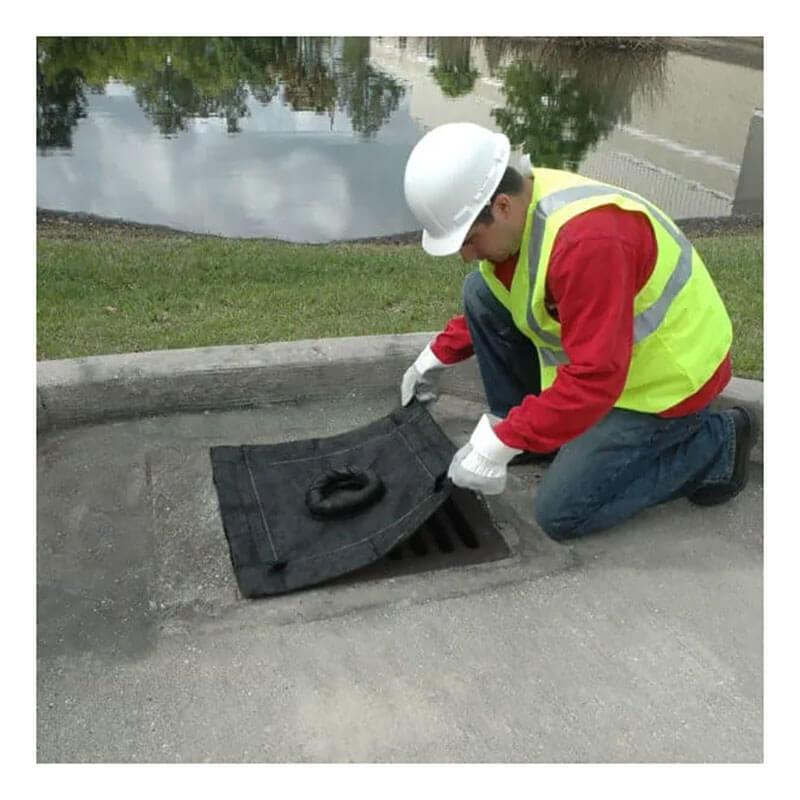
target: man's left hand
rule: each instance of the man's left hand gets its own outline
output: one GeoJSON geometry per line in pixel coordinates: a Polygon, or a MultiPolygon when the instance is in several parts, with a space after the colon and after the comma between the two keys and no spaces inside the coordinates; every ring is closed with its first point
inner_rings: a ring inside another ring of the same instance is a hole
{"type": "Polygon", "coordinates": [[[468,443],[456,452],[448,470],[448,476],[455,485],[488,495],[501,494],[505,490],[507,475],[507,465],[513,456],[523,451],[506,446],[496,435],[492,428],[492,420],[499,421],[497,418],[484,414],[475,428],[468,443]]]}

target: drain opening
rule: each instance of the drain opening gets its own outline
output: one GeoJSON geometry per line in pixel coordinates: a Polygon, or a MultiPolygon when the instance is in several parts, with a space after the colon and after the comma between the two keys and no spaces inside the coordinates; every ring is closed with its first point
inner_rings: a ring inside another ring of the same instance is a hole
{"type": "Polygon", "coordinates": [[[480,499],[470,491],[453,487],[450,497],[413,535],[392,550],[382,559],[347,576],[342,576],[337,582],[383,579],[397,576],[498,560],[510,556],[510,551],[500,532],[495,528],[486,508],[480,499]]]}
{"type": "Polygon", "coordinates": [[[444,553],[451,553],[455,550],[455,546],[444,523],[440,520],[437,512],[426,524],[426,529],[429,530],[439,550],[444,553]]]}

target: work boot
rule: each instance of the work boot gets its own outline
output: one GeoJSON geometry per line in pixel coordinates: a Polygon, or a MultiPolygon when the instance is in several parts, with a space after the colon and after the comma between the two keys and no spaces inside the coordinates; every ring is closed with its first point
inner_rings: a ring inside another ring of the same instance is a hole
{"type": "Polygon", "coordinates": [[[751,411],[741,407],[732,407],[732,411],[735,429],[736,443],[733,474],[730,480],[726,483],[701,488],[687,496],[692,503],[703,506],[709,506],[718,504],[728,501],[742,491],[749,479],[750,463],[750,454],[758,438],[758,423],[751,411]]]}
{"type": "Polygon", "coordinates": [[[511,467],[534,463],[541,463],[552,462],[559,451],[557,448],[556,450],[546,453],[542,453],[530,451],[524,451],[514,456],[507,466],[511,467]]]}

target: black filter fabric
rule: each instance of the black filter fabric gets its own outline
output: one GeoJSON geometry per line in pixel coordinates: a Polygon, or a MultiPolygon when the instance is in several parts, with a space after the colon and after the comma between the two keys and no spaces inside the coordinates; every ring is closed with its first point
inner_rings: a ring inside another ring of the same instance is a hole
{"type": "Polygon", "coordinates": [[[266,445],[219,446],[211,448],[212,469],[224,528],[239,589],[246,598],[277,594],[316,584],[353,571],[380,559],[419,528],[450,495],[450,484],[445,475],[456,448],[421,403],[415,401],[375,422],[341,435],[266,445]]]}

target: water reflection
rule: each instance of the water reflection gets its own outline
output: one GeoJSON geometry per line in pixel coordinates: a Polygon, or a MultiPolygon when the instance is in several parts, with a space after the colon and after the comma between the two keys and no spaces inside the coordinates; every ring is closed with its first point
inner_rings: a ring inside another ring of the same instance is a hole
{"type": "Polygon", "coordinates": [[[473,89],[479,72],[471,66],[471,39],[450,37],[438,39],[435,49],[437,65],[431,68],[431,73],[445,96],[450,97],[457,97],[470,93],[473,89]]]}
{"type": "Polygon", "coordinates": [[[72,133],[79,120],[86,117],[87,104],[83,88],[83,77],[79,70],[68,67],[61,70],[49,80],[42,80],[41,72],[37,67],[37,148],[41,151],[52,149],[68,149],[72,147],[72,133]]]}
{"type": "MultiPolygon", "coordinates": [[[[736,154],[716,159],[717,144],[691,144],[697,130],[674,127],[672,120],[693,119],[693,111],[661,118],[651,127],[642,118],[642,107],[673,108],[675,91],[662,100],[670,86],[668,53],[656,42],[647,49],[606,49],[563,40],[445,37],[398,39],[287,37],[158,37],[98,38],[73,37],[37,39],[37,202],[41,207],[88,212],[229,235],[266,236],[311,241],[395,233],[417,227],[402,197],[402,175],[407,156],[428,126],[465,118],[503,131],[539,165],[576,170],[650,194],[657,177],[682,194],[664,198],[674,216],[712,198],[716,210],[732,199],[736,154]],[[723,170],[726,184],[714,174],[700,193],[691,179],[708,180],[700,170],[723,170]],[[663,144],[667,157],[652,152],[663,144]]],[[[702,135],[717,136],[712,123],[702,135]]]]}
{"type": "Polygon", "coordinates": [[[141,38],[73,38],[40,38],[37,42],[37,144],[41,152],[71,146],[71,131],[85,114],[85,90],[103,94],[107,82],[114,79],[133,87],[137,103],[163,136],[174,136],[186,130],[188,119],[225,118],[228,133],[240,133],[240,119],[249,116],[248,96],[267,106],[282,89],[282,101],[294,110],[333,115],[340,109],[350,118],[354,131],[368,137],[375,134],[397,108],[406,88],[390,76],[374,69],[369,63],[370,39],[355,36],[338,41],[305,37],[258,38],[141,38]]]}
{"type": "Polygon", "coordinates": [[[337,102],[349,117],[354,130],[366,136],[373,136],[388,120],[397,109],[400,101],[405,93],[405,88],[389,75],[373,68],[369,63],[370,49],[370,39],[349,37],[343,40],[340,64],[342,68],[337,76],[338,88],[337,102]]]}
{"type": "MultiPolygon", "coordinates": [[[[348,115],[354,131],[372,137],[397,109],[406,89],[395,79],[370,65],[370,39],[352,36],[337,42],[328,39],[296,37],[266,38],[73,38],[39,38],[37,68],[37,144],[40,150],[71,147],[71,132],[86,113],[86,92],[101,93],[111,78],[133,87],[136,101],[163,136],[174,136],[185,130],[189,118],[225,118],[228,133],[240,133],[240,120],[249,115],[248,96],[267,106],[282,91],[282,101],[295,111],[308,110],[333,117],[338,110],[348,115]]],[[[525,148],[542,165],[575,169],[586,152],[620,122],[629,121],[633,96],[638,92],[656,96],[663,90],[665,54],[662,50],[612,50],[497,38],[475,41],[483,47],[491,75],[501,74],[506,106],[492,110],[494,119],[515,145],[525,148]]],[[[444,95],[453,98],[471,93],[479,73],[472,63],[470,37],[428,38],[425,48],[436,61],[430,71],[444,95]]]]}
{"type": "Polygon", "coordinates": [[[540,166],[576,171],[588,151],[620,124],[630,122],[632,103],[637,95],[655,103],[664,91],[666,76],[666,52],[660,49],[622,50],[576,47],[558,43],[529,46],[526,59],[519,56],[519,46],[501,43],[492,54],[496,64],[510,51],[516,51],[514,59],[504,71],[502,88],[506,101],[505,107],[493,109],[492,116],[514,146],[520,146],[540,166]]]}

